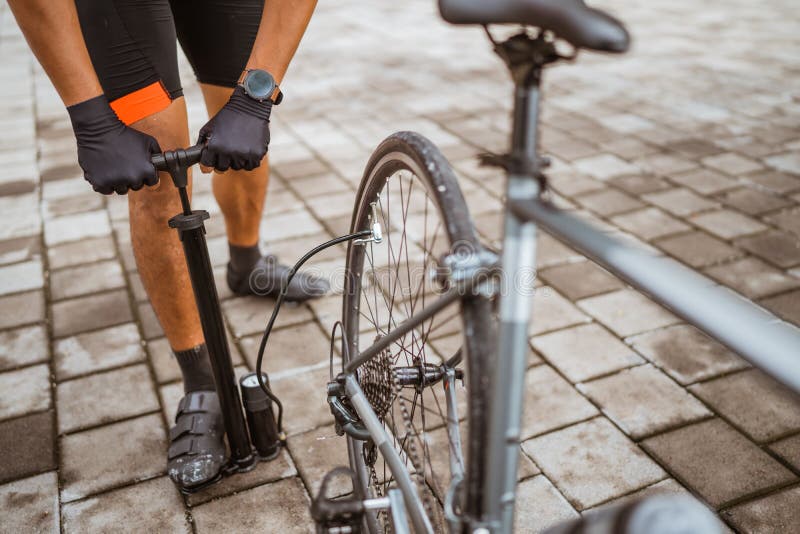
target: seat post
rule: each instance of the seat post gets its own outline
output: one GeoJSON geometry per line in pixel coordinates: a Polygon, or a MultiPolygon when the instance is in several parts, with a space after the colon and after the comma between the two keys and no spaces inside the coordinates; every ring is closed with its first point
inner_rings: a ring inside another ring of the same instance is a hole
{"type": "MultiPolygon", "coordinates": [[[[507,533],[512,529],[519,451],[522,404],[528,353],[527,331],[531,316],[531,299],[535,275],[536,243],[536,225],[521,219],[508,209],[505,216],[502,261],[504,284],[509,289],[500,295],[497,355],[490,382],[489,401],[489,423],[487,460],[484,465],[486,483],[484,487],[481,526],[489,532],[507,533]]],[[[533,201],[541,193],[540,164],[537,148],[541,73],[545,65],[559,58],[552,43],[542,35],[535,38],[523,33],[495,45],[495,50],[507,64],[515,84],[511,153],[501,159],[508,173],[506,201],[533,201]]]]}

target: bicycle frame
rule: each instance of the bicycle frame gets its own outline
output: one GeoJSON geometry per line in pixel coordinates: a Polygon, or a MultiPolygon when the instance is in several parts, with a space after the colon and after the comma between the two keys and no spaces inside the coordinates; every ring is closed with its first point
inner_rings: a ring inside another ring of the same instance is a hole
{"type": "MultiPolygon", "coordinates": [[[[631,245],[594,227],[576,215],[560,209],[542,198],[543,192],[537,144],[540,75],[543,64],[528,58],[523,64],[505,56],[515,82],[515,99],[511,155],[497,158],[508,171],[501,270],[512,279],[516,273],[535,267],[537,225],[560,241],[576,250],[727,347],[800,394],[800,329],[778,318],[752,302],[671,259],[631,245]]],[[[464,517],[462,527],[469,527],[472,532],[512,532],[524,381],[528,346],[527,331],[531,316],[531,299],[517,290],[500,296],[499,333],[490,392],[490,418],[488,456],[484,462],[486,484],[483,499],[482,517],[464,517]]],[[[346,390],[373,440],[382,454],[403,495],[405,508],[417,532],[433,532],[424,508],[398,452],[391,445],[391,436],[369,405],[354,373],[359,367],[456,300],[469,297],[485,279],[485,270],[466,279],[461,287],[451,289],[358,355],[345,366],[346,390]]],[[[497,52],[503,57],[503,45],[495,43],[497,52]]],[[[458,363],[455,357],[444,365],[451,367],[458,363]]]]}

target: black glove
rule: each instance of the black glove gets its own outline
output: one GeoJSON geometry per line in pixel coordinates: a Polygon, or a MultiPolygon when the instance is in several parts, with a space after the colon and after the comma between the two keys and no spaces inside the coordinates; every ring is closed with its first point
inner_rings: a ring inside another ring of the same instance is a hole
{"type": "Polygon", "coordinates": [[[259,166],[266,153],[270,138],[269,119],[273,103],[269,100],[259,101],[248,96],[241,86],[235,88],[228,102],[200,131],[198,143],[206,142],[206,147],[202,154],[200,163],[205,166],[214,168],[219,171],[225,171],[231,168],[235,170],[251,170],[259,166]]]}
{"type": "Polygon", "coordinates": [[[161,152],[158,142],[152,137],[127,126],[121,122],[109,105],[108,101],[103,94],[92,99],[67,107],[77,142],[79,164],[83,170],[85,179],[92,185],[95,191],[104,194],[126,194],[129,189],[136,191],[147,185],[151,186],[158,183],[158,174],[151,161],[151,156],[161,152]]]}

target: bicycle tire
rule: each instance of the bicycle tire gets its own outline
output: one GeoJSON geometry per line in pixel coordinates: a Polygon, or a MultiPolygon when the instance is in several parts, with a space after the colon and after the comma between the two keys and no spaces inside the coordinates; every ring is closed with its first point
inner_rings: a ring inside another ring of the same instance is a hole
{"type": "MultiPolygon", "coordinates": [[[[390,136],[379,145],[368,162],[357,195],[351,226],[353,232],[369,228],[372,204],[386,190],[386,218],[391,216],[388,194],[392,179],[399,180],[402,192],[402,172],[411,173],[425,186],[426,199],[432,202],[441,218],[451,251],[454,246],[479,251],[481,247],[456,177],[449,163],[430,140],[414,132],[399,132],[390,136]]],[[[460,515],[473,518],[481,517],[482,495],[484,480],[483,460],[486,446],[485,436],[489,379],[487,368],[488,356],[494,352],[495,326],[489,300],[483,297],[462,298],[459,304],[462,327],[461,355],[466,366],[464,382],[467,387],[466,436],[461,437],[466,449],[460,515]]],[[[362,296],[366,258],[370,260],[367,246],[350,242],[348,247],[343,303],[343,326],[348,346],[343,355],[346,360],[359,354],[362,296]]],[[[348,438],[348,448],[351,466],[366,496],[371,494],[364,452],[355,440],[348,438]]],[[[389,304],[388,328],[391,328],[393,304],[389,304]]],[[[409,210],[410,198],[413,185],[409,185],[406,215],[409,210]]],[[[393,230],[389,220],[383,231],[388,234],[393,230]]],[[[378,525],[370,524],[367,531],[379,530],[378,525]]],[[[374,340],[368,338],[363,347],[369,346],[374,340]]],[[[407,236],[405,217],[403,235],[407,236]]],[[[410,247],[406,245],[406,263],[410,247]]],[[[424,400],[420,413],[425,413],[424,400]]],[[[421,342],[429,342],[427,334],[421,342]]],[[[433,318],[428,331],[433,330],[433,318]]],[[[443,524],[437,530],[444,530],[443,524]]]]}

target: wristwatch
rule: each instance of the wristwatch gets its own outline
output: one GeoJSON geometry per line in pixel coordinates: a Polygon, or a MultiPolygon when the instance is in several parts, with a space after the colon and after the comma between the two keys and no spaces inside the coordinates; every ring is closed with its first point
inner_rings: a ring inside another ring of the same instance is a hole
{"type": "Polygon", "coordinates": [[[238,81],[238,85],[242,87],[248,96],[258,101],[262,102],[269,99],[274,105],[279,105],[283,98],[283,94],[275,81],[274,77],[267,71],[260,69],[246,69],[238,81]],[[277,94],[273,100],[272,96],[277,89],[277,94]]]}

